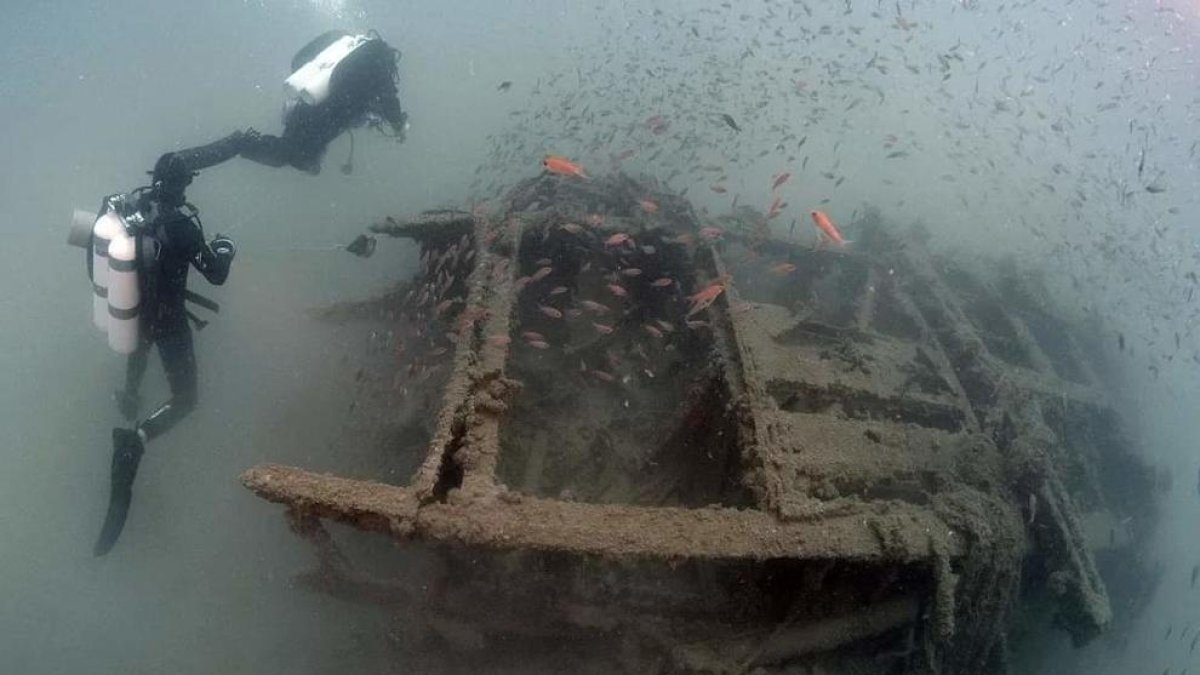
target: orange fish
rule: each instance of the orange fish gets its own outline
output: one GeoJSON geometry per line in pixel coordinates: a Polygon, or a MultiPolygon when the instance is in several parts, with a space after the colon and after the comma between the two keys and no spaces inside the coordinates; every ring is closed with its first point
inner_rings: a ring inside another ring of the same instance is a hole
{"type": "Polygon", "coordinates": [[[563,313],[556,308],[543,305],[538,305],[538,309],[545,315],[551,318],[560,319],[563,317],[563,313]]]}
{"type": "Polygon", "coordinates": [[[639,199],[638,203],[642,210],[648,213],[654,213],[658,211],[659,205],[655,202],[651,200],[645,199],[639,199]]]}
{"type": "Polygon", "coordinates": [[[776,189],[785,183],[790,179],[791,175],[788,171],[783,173],[779,174],[775,177],[772,187],[772,190],[776,189]]]}
{"type": "Polygon", "coordinates": [[[721,238],[723,234],[723,230],[720,227],[710,226],[701,229],[700,233],[703,238],[711,241],[716,240],[721,238]]]}
{"type": "Polygon", "coordinates": [[[730,275],[726,274],[719,279],[690,297],[691,306],[686,317],[690,317],[710,306],[721,294],[731,279],[730,275]]]}
{"type": "Polygon", "coordinates": [[[618,284],[607,284],[607,289],[614,295],[620,297],[627,297],[628,293],[624,287],[618,284]]]}
{"type": "Polygon", "coordinates": [[[584,179],[589,178],[580,166],[560,156],[552,155],[547,155],[543,160],[542,164],[544,168],[552,173],[563,175],[569,175],[584,179]]]}
{"type": "Polygon", "coordinates": [[[651,283],[651,286],[661,288],[673,285],[675,281],[669,277],[662,277],[657,279],[651,283]]]}
{"type": "Polygon", "coordinates": [[[838,229],[828,216],[824,212],[817,210],[811,210],[811,217],[819,231],[832,242],[840,246],[845,246],[851,242],[844,239],[838,229]]]}
{"type": "Polygon", "coordinates": [[[796,265],[784,262],[773,266],[769,270],[770,273],[777,276],[785,276],[797,270],[796,265]]]}
{"type": "Polygon", "coordinates": [[[592,322],[592,325],[598,333],[607,335],[612,333],[614,329],[609,325],[592,322]]]}
{"type": "Polygon", "coordinates": [[[588,300],[584,300],[579,303],[586,309],[598,313],[606,313],[610,311],[610,308],[600,303],[588,300]]]}
{"type": "Polygon", "coordinates": [[[616,233],[609,237],[605,242],[605,246],[619,246],[631,240],[630,234],[624,233],[616,233]]]}

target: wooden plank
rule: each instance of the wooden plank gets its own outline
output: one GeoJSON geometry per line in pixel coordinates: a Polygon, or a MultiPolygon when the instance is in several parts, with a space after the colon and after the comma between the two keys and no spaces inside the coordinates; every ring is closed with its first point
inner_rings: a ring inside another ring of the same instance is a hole
{"type": "Polygon", "coordinates": [[[388,533],[400,539],[456,540],[467,544],[497,548],[559,551],[608,557],[639,556],[662,558],[755,559],[786,558],[901,563],[928,560],[933,549],[961,553],[964,543],[928,510],[899,503],[843,504],[806,515],[803,521],[783,521],[761,511],[714,507],[699,509],[638,507],[556,501],[497,491],[485,495],[453,490],[446,502],[421,503],[410,489],[313,473],[279,465],[262,465],[243,473],[242,482],[261,497],[366,530],[388,533]]]}

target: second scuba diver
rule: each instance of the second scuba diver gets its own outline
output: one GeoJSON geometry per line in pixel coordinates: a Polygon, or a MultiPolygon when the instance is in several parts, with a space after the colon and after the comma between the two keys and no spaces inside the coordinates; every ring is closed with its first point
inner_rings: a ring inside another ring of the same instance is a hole
{"type": "MultiPolygon", "coordinates": [[[[285,84],[290,97],[285,104],[283,135],[278,137],[259,133],[252,129],[247,132],[241,155],[250,160],[273,167],[288,165],[312,174],[319,174],[322,159],[329,143],[344,132],[358,126],[369,125],[382,131],[382,123],[388,123],[394,136],[403,142],[407,126],[407,114],[402,110],[397,93],[399,51],[391,47],[375,34],[355,36],[335,29],[318,36],[296,54],[292,62],[292,73],[285,84]]],[[[349,160],[342,170],[348,174],[352,165],[349,160]]]]}

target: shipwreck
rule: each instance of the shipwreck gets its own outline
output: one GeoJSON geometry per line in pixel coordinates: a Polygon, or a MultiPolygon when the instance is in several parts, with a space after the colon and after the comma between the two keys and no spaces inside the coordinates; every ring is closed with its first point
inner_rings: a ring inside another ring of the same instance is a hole
{"type": "Polygon", "coordinates": [[[703,220],[684,198],[622,174],[586,181],[545,175],[519,182],[496,206],[434,212],[374,225],[376,235],[413,239],[422,249],[421,270],[383,297],[324,308],[323,320],[375,322],[396,342],[371,377],[387,402],[387,424],[409,440],[380,447],[405,456],[403,480],[361,480],[278,465],[255,466],[241,477],[249,490],[284,507],[289,525],[313,543],[318,565],[300,580],[309,588],[396,612],[402,646],[445,650],[447,660],[480,668],[511,662],[575,672],[574,659],[596,671],[738,673],[800,664],[821,672],[1002,673],[1014,643],[1052,623],[1081,645],[1137,611],[1155,577],[1141,550],[1153,526],[1155,477],[1121,427],[1093,329],[1060,317],[1036,281],[1004,261],[966,265],[931,251],[918,231],[901,233],[869,211],[851,225],[856,241],[845,249],[779,236],[753,208],[703,220]],[[721,284],[707,309],[698,308],[697,293],[721,284]]]}

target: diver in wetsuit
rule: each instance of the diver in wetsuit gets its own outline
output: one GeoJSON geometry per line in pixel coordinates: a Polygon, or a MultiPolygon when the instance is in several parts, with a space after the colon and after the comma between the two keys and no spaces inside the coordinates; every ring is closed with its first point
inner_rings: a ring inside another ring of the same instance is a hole
{"type": "Polygon", "coordinates": [[[251,130],[236,132],[211,144],[162,155],[154,168],[152,186],[135,191],[135,210],[144,219],[137,258],[141,302],[140,315],[142,341],[128,359],[125,388],[116,395],[119,409],[128,420],[136,419],[139,403],[138,390],[146,368],[151,346],[157,346],[171,388],[171,399],[131,428],[114,428],[110,503],[103,528],[94,550],[97,556],[109,552],[121,534],[131,501],[132,487],[146,442],[166,432],[195,407],[197,400],[196,366],[186,301],[197,297],[186,289],[188,267],[196,267],[211,284],[223,284],[236,251],[232,241],[223,236],[206,243],[196,209],[186,202],[184,192],[198,171],[239,156],[273,167],[288,165],[317,174],[328,143],[348,129],[365,124],[380,128],[385,121],[399,140],[404,140],[407,118],[397,98],[399,52],[385,43],[377,34],[352,35],[343,31],[329,31],[310,42],[295,55],[287,85],[293,96],[286,108],[283,136],[275,137],[251,130]]]}
{"type": "MultiPolygon", "coordinates": [[[[390,46],[374,33],[357,37],[338,29],[319,35],[296,54],[292,62],[292,75],[287,79],[291,96],[285,105],[283,133],[280,137],[262,134],[252,129],[247,131],[241,156],[259,163],[275,167],[288,165],[312,174],[319,174],[322,159],[329,143],[344,132],[358,126],[369,125],[383,132],[383,122],[390,126],[392,136],[404,141],[408,115],[402,110],[397,94],[399,51],[390,46]]],[[[342,170],[349,173],[351,165],[349,160],[342,170]]]]}
{"type": "Polygon", "coordinates": [[[194,408],[197,402],[197,375],[192,333],[185,301],[194,295],[187,290],[188,267],[195,267],[211,284],[220,285],[226,281],[236,252],[233,240],[219,235],[206,243],[197,210],[187,202],[184,192],[198,171],[236,156],[244,134],[238,132],[209,145],[161,155],[152,173],[152,185],[134,192],[136,210],[143,218],[137,263],[141,304],[139,317],[141,342],[128,358],[125,388],[115,394],[120,412],[131,421],[137,417],[139,403],[138,391],[148,363],[150,348],[156,345],[170,386],[171,398],[130,428],[114,428],[110,502],[103,529],[93,551],[102,556],[112,549],[123,528],[131,500],[131,490],[146,443],[168,431],[194,408]]]}

